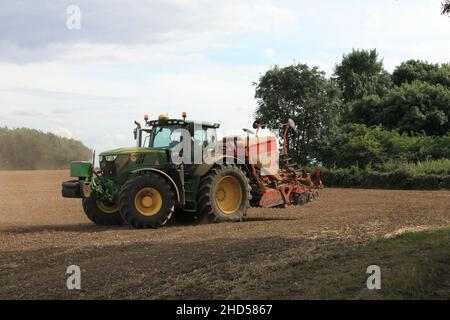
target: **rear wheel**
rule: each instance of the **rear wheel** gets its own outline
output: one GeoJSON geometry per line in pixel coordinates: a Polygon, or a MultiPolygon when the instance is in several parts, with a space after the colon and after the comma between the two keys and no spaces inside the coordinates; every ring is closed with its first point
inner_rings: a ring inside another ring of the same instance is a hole
{"type": "Polygon", "coordinates": [[[234,165],[228,165],[214,168],[201,180],[198,195],[199,216],[204,220],[213,222],[218,221],[241,221],[246,212],[249,207],[249,201],[251,200],[249,179],[239,167],[234,165]]]}
{"type": "Polygon", "coordinates": [[[95,197],[95,194],[92,194],[91,197],[83,199],[82,202],[83,208],[86,215],[91,221],[98,225],[119,225],[123,224],[123,220],[119,212],[119,208],[117,204],[110,202],[103,201],[95,197]]]}
{"type": "Polygon", "coordinates": [[[120,213],[125,221],[131,226],[135,228],[156,228],[165,225],[171,217],[174,210],[174,195],[168,183],[158,175],[153,173],[133,177],[123,186],[120,194],[119,201],[120,213]]]}

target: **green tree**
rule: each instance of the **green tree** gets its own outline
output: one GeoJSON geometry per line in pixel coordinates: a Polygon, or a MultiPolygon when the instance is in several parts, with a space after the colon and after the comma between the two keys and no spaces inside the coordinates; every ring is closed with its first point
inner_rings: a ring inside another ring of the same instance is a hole
{"type": "Polygon", "coordinates": [[[254,116],[273,129],[280,128],[290,117],[297,123],[297,132],[290,132],[288,143],[290,153],[299,163],[306,164],[311,160],[319,157],[321,145],[326,138],[335,128],[340,106],[340,93],[338,87],[325,77],[325,73],[321,71],[316,67],[311,68],[303,64],[299,64],[281,68],[276,66],[260,77],[256,85],[256,96],[258,106],[254,116]]]}
{"type": "Polygon", "coordinates": [[[365,124],[370,126],[377,125],[381,125],[388,129],[397,129],[401,132],[414,133],[425,133],[429,135],[445,135],[450,129],[450,89],[439,84],[435,85],[419,81],[415,81],[411,83],[405,83],[399,87],[395,87],[382,97],[374,96],[369,96],[354,102],[350,106],[350,110],[347,115],[349,122],[365,124]]]}
{"type": "Polygon", "coordinates": [[[424,132],[430,135],[445,135],[450,129],[450,89],[441,85],[434,85],[418,81],[407,83],[393,89],[382,98],[382,106],[378,115],[374,120],[389,129],[398,129],[402,132],[424,132]]]}
{"type": "Polygon", "coordinates": [[[392,75],[392,79],[394,84],[398,86],[402,85],[404,83],[410,83],[417,80],[434,84],[440,84],[449,88],[450,88],[450,65],[446,64],[433,64],[426,62],[418,60],[411,60],[404,62],[395,69],[392,75]]]}
{"type": "Polygon", "coordinates": [[[377,125],[378,120],[378,116],[382,111],[383,105],[381,96],[376,95],[369,95],[357,100],[356,100],[348,104],[345,122],[348,123],[355,123],[373,125],[377,125]]]}
{"type": "Polygon", "coordinates": [[[446,0],[445,3],[442,4],[442,14],[450,14],[450,0],[446,0]]]}
{"type": "Polygon", "coordinates": [[[383,61],[378,59],[378,54],[375,48],[369,51],[365,50],[353,50],[351,54],[344,55],[340,64],[336,65],[334,74],[334,78],[337,82],[342,90],[344,102],[350,102],[362,98],[367,95],[371,95],[376,94],[381,95],[385,93],[392,85],[389,73],[383,68],[383,61]]]}

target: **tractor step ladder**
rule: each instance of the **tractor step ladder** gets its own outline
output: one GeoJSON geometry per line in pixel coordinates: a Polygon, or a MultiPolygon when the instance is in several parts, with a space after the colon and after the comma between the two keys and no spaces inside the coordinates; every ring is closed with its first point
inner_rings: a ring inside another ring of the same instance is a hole
{"type": "Polygon", "coordinates": [[[184,184],[185,190],[185,206],[184,211],[195,212],[196,210],[196,202],[194,188],[195,187],[194,183],[195,179],[190,175],[189,174],[185,174],[184,184]]]}

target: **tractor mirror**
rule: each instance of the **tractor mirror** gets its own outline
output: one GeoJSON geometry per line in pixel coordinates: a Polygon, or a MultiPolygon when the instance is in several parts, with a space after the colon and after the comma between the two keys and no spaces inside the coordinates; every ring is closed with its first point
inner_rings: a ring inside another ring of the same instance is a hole
{"type": "Polygon", "coordinates": [[[248,134],[255,134],[253,131],[245,128],[244,127],[243,131],[248,134]]]}
{"type": "Polygon", "coordinates": [[[295,130],[296,129],[296,125],[294,121],[291,119],[289,119],[288,122],[289,126],[293,129],[295,130]]]}

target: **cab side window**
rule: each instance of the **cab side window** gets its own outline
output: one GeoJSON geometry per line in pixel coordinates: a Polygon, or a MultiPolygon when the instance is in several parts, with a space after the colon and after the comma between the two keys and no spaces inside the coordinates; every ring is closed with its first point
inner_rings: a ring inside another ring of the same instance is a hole
{"type": "Polygon", "coordinates": [[[212,145],[216,144],[217,140],[217,136],[216,129],[214,128],[208,128],[206,131],[206,144],[208,145],[212,145]]]}
{"type": "Polygon", "coordinates": [[[199,128],[195,130],[194,135],[194,139],[197,144],[202,145],[205,140],[205,129],[201,127],[199,127],[199,128]]]}

